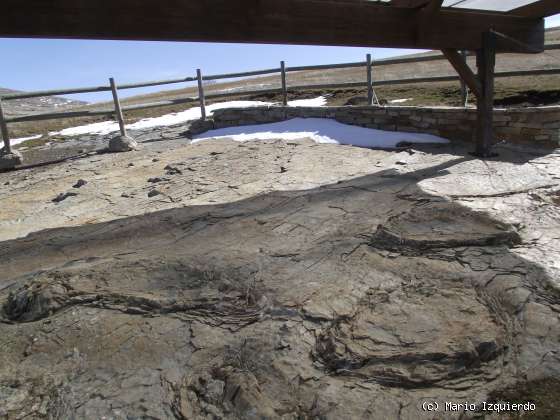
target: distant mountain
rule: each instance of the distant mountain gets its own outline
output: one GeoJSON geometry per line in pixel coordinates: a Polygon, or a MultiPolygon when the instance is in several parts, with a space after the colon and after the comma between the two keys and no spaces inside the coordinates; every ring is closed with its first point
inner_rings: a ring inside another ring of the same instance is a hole
{"type": "MultiPolygon", "coordinates": [[[[85,105],[87,102],[71,100],[63,97],[43,97],[23,99],[19,99],[7,101],[3,101],[4,112],[9,116],[23,115],[27,114],[49,112],[66,109],[71,107],[85,105]]],[[[13,94],[22,92],[4,88],[0,88],[0,95],[13,94]]]]}

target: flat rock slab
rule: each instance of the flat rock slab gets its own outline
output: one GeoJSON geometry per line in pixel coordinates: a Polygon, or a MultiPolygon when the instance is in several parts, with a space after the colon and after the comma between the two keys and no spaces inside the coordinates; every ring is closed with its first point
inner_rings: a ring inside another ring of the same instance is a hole
{"type": "Polygon", "coordinates": [[[451,202],[446,202],[416,207],[410,211],[391,218],[383,225],[379,225],[370,245],[380,248],[403,252],[407,251],[411,252],[442,248],[455,248],[469,246],[497,246],[501,245],[510,246],[520,244],[522,240],[516,229],[509,225],[489,218],[487,214],[474,212],[469,209],[451,202]]]}
{"type": "Polygon", "coordinates": [[[96,154],[58,164],[0,174],[0,348],[0,417],[250,419],[294,419],[433,418],[434,414],[422,411],[423,401],[485,401],[491,393],[521,381],[560,377],[560,296],[558,280],[560,254],[559,155],[538,156],[501,149],[499,158],[484,162],[473,159],[462,146],[430,147],[398,152],[315,144],[309,141],[236,143],[222,140],[191,145],[184,139],[144,143],[142,149],[123,154],[96,154]]]}

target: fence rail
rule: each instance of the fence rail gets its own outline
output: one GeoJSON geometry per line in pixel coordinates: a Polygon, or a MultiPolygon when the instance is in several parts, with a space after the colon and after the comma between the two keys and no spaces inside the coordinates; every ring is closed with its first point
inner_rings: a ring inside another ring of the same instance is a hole
{"type": "MultiPolygon", "coordinates": [[[[284,62],[279,63],[281,67],[251,71],[223,74],[203,75],[201,69],[197,70],[197,76],[155,81],[117,85],[111,78],[108,85],[104,86],[49,90],[0,95],[0,127],[6,151],[11,151],[7,124],[12,123],[95,116],[115,116],[120,126],[122,135],[126,135],[123,112],[169,106],[188,103],[199,102],[203,120],[206,116],[205,99],[212,99],[273,93],[282,93],[283,105],[287,104],[287,91],[367,87],[368,91],[368,104],[373,105],[376,98],[373,88],[379,86],[455,81],[460,80],[459,76],[442,76],[420,77],[376,81],[373,77],[373,68],[397,64],[428,62],[447,59],[443,54],[432,54],[432,55],[398,58],[392,58],[373,61],[369,54],[365,61],[333,64],[287,67],[284,62]],[[13,117],[6,117],[2,109],[2,102],[20,99],[97,92],[113,92],[114,108],[103,110],[82,110],[33,114],[13,117]],[[121,106],[118,95],[119,90],[132,89],[172,84],[188,83],[197,81],[198,89],[198,96],[181,98],[126,106],[121,106]],[[365,81],[355,82],[293,85],[287,85],[287,74],[294,72],[320,70],[365,67],[365,81]],[[203,81],[238,78],[280,73],[281,88],[271,88],[248,90],[234,90],[224,92],[205,94],[203,81]]],[[[554,75],[560,75],[560,67],[551,69],[505,71],[496,73],[495,77],[512,77],[554,75]]],[[[560,50],[560,43],[545,45],[545,50],[560,50]]]]}

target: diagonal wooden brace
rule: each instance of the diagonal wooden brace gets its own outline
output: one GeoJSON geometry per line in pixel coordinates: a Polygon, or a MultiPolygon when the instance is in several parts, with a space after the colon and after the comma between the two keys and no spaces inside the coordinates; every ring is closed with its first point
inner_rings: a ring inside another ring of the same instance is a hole
{"type": "Polygon", "coordinates": [[[482,94],[482,88],[480,83],[477,77],[468,65],[463,57],[457,50],[449,49],[443,49],[442,51],[443,53],[454,68],[471,91],[475,94],[478,99],[482,94]]]}

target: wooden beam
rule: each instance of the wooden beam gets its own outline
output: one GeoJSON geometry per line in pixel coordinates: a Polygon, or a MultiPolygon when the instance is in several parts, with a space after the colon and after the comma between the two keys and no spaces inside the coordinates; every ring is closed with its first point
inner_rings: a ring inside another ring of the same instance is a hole
{"type": "Polygon", "coordinates": [[[430,0],[422,9],[422,10],[425,14],[433,16],[434,14],[440,10],[443,3],[443,0],[430,0]]]}
{"type": "Polygon", "coordinates": [[[475,155],[484,158],[493,156],[491,152],[493,141],[493,111],[494,89],[494,80],[496,35],[490,32],[485,32],[482,37],[482,48],[477,51],[477,58],[478,78],[481,88],[480,94],[477,98],[477,118],[476,141],[476,148],[475,155]]]}
{"type": "MultiPolygon", "coordinates": [[[[26,37],[143,40],[237,42],[382,47],[436,49],[446,48],[476,50],[481,47],[480,34],[492,28],[518,40],[534,49],[542,49],[544,44],[544,23],[542,19],[530,19],[510,16],[506,14],[448,8],[442,8],[433,19],[428,31],[423,30],[421,36],[417,36],[419,24],[417,9],[397,8],[376,2],[363,0],[246,0],[242,2],[227,0],[143,0],[2,0],[0,19],[0,37],[26,37]]],[[[505,52],[521,52],[520,47],[497,43],[498,50],[505,52]]]]}
{"type": "Polygon", "coordinates": [[[480,83],[473,71],[472,71],[463,57],[457,50],[449,49],[443,49],[442,51],[445,56],[469,88],[478,98],[482,95],[482,88],[480,83]]]}
{"type": "Polygon", "coordinates": [[[529,18],[541,18],[551,16],[560,13],[560,1],[556,0],[540,0],[521,7],[520,7],[509,12],[510,14],[529,18]]]}
{"type": "MultiPolygon", "coordinates": [[[[467,85],[464,80],[465,79],[461,78],[460,86],[461,92],[461,106],[466,107],[467,107],[468,103],[468,92],[467,85]]],[[[467,52],[463,49],[460,53],[461,57],[465,62],[466,64],[467,56],[467,52]]]]}
{"type": "Polygon", "coordinates": [[[413,8],[415,9],[423,7],[431,1],[429,0],[392,0],[390,4],[391,6],[399,8],[413,8]]]}
{"type": "Polygon", "coordinates": [[[418,13],[417,36],[418,39],[423,39],[423,37],[430,34],[432,30],[434,24],[434,20],[437,16],[443,2],[443,0],[429,0],[422,8],[418,9],[418,13]]]}

